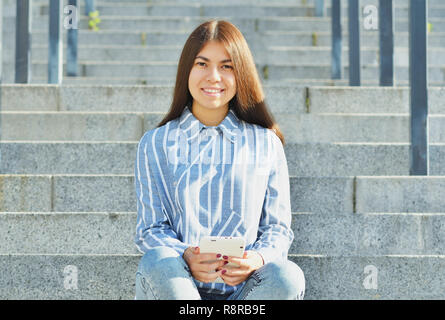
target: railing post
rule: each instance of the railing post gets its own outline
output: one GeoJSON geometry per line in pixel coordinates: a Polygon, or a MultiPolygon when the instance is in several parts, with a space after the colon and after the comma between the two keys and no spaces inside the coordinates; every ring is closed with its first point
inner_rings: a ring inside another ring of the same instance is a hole
{"type": "Polygon", "coordinates": [[[89,16],[90,12],[94,12],[96,10],[95,7],[95,1],[93,0],[85,0],[85,15],[88,16],[89,16]]]}
{"type": "Polygon", "coordinates": [[[380,58],[380,77],[379,82],[380,86],[394,86],[394,19],[393,21],[394,13],[393,0],[379,0],[379,36],[380,58]]]}
{"type": "Polygon", "coordinates": [[[77,0],[69,0],[68,2],[71,7],[71,18],[72,20],[67,32],[67,63],[66,67],[67,71],[66,72],[67,76],[78,76],[78,13],[78,6],[77,0]]]}
{"type": "Polygon", "coordinates": [[[48,83],[53,84],[61,84],[63,75],[63,54],[62,31],[62,22],[63,16],[62,5],[61,1],[57,0],[50,0],[49,23],[49,40],[48,73],[48,83]]]}
{"type": "Polygon", "coordinates": [[[16,29],[15,68],[15,83],[30,83],[31,79],[32,62],[31,61],[31,41],[32,7],[32,0],[17,0],[16,29]]]}
{"type": "Polygon", "coordinates": [[[409,71],[410,93],[410,113],[411,117],[410,138],[410,175],[429,175],[429,149],[428,142],[429,138],[428,111],[428,83],[427,60],[427,0],[410,0],[409,17],[409,71]]]}
{"type": "MultiPolygon", "coordinates": [[[[3,36],[3,1],[0,1],[0,141],[1,143],[2,137],[2,107],[2,93],[3,73],[2,67],[3,57],[3,47],[2,43],[3,39],[2,34],[3,36]]],[[[2,144],[0,143],[0,166],[1,168],[2,160],[2,144]]]]}
{"type": "Polygon", "coordinates": [[[359,14],[359,0],[348,0],[348,21],[349,43],[349,86],[360,86],[360,37],[359,14]]]}
{"type": "MultiPolygon", "coordinates": [[[[3,62],[3,44],[2,46],[3,40],[3,1],[0,1],[0,112],[1,110],[1,86],[3,78],[3,72],[2,68],[3,62]]],[[[0,132],[0,139],[1,137],[1,131],[0,132]]],[[[0,127],[1,125],[1,120],[0,122],[0,127]]]]}
{"type": "Polygon", "coordinates": [[[315,16],[318,17],[322,17],[324,16],[325,8],[324,4],[324,0],[315,0],[315,16]]]}
{"type": "MultiPolygon", "coordinates": [[[[3,62],[3,44],[2,46],[3,40],[3,1],[0,1],[0,87],[2,83],[3,77],[3,72],[2,68],[3,62]]],[[[0,88],[0,112],[1,110],[1,87],[0,88]]],[[[1,126],[1,121],[0,124],[1,126]]],[[[1,133],[0,136],[1,138],[1,133]]]]}
{"type": "Polygon", "coordinates": [[[331,67],[331,79],[341,79],[342,69],[341,61],[342,47],[341,21],[340,0],[332,0],[331,13],[332,32],[332,36],[331,67]]]}

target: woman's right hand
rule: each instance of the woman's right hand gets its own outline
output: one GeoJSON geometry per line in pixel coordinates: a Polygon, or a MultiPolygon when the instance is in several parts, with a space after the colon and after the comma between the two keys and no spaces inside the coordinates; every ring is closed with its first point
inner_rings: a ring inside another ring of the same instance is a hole
{"type": "Polygon", "coordinates": [[[217,268],[223,266],[227,263],[223,260],[219,260],[211,263],[209,261],[215,260],[220,258],[222,256],[215,253],[206,253],[200,254],[199,247],[188,247],[184,252],[183,257],[188,265],[193,277],[197,280],[206,283],[212,282],[221,276],[221,271],[216,271],[217,268]]]}

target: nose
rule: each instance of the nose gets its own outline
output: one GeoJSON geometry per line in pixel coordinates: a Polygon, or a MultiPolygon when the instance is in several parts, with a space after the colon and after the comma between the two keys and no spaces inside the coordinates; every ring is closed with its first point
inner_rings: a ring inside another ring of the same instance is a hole
{"type": "Polygon", "coordinates": [[[207,81],[212,82],[217,82],[221,81],[221,76],[219,72],[217,67],[213,67],[208,69],[207,81]]]}

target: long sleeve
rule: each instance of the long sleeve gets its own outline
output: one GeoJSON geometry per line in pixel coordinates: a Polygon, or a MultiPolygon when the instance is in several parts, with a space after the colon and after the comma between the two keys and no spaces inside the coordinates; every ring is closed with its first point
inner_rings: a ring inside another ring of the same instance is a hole
{"type": "Polygon", "coordinates": [[[137,221],[136,232],[134,240],[138,250],[144,253],[149,249],[159,246],[166,246],[174,248],[181,256],[188,245],[179,240],[176,233],[171,227],[170,219],[163,205],[154,179],[154,175],[149,164],[148,154],[152,154],[157,151],[152,148],[151,134],[148,131],[141,139],[138,145],[135,166],[135,187],[137,199],[137,221]]]}
{"type": "Polygon", "coordinates": [[[280,139],[273,133],[274,144],[273,151],[276,156],[272,164],[260,220],[258,232],[258,237],[252,249],[258,252],[262,255],[265,264],[277,260],[287,259],[288,250],[294,238],[294,234],[291,227],[290,186],[288,168],[283,146],[280,139]]]}

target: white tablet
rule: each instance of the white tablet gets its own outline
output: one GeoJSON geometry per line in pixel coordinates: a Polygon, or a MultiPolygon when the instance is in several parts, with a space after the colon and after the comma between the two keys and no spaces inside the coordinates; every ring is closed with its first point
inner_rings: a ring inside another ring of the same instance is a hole
{"type": "MultiPolygon", "coordinates": [[[[245,250],[245,242],[244,238],[240,237],[225,237],[211,236],[207,236],[200,239],[200,253],[210,253],[221,254],[221,258],[220,258],[207,262],[210,263],[223,259],[222,256],[233,256],[242,258],[245,250]]],[[[220,283],[224,282],[219,276],[214,282],[220,283]]],[[[239,266],[233,263],[230,263],[226,266],[239,266]]]]}

